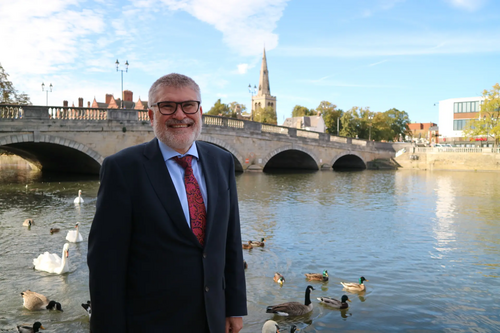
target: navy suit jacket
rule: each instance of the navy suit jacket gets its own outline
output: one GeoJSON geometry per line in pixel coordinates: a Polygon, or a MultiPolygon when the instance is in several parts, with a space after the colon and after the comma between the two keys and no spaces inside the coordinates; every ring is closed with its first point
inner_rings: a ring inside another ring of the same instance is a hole
{"type": "Polygon", "coordinates": [[[91,332],[199,332],[207,322],[211,333],[225,332],[225,317],[247,315],[246,292],[238,204],[234,172],[234,161],[231,154],[213,145],[203,142],[197,142],[199,160],[206,183],[208,204],[206,225],[205,246],[201,246],[189,227],[164,160],[156,138],[148,143],[128,148],[106,158],[102,164],[100,176],[101,182],[97,199],[97,208],[90,232],[88,253],[89,281],[92,311],[91,322],[91,332]]]}

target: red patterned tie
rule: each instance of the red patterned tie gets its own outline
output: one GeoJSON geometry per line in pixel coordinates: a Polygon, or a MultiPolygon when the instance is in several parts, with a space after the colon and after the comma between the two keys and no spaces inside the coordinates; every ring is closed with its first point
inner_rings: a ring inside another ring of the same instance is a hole
{"type": "Polygon", "coordinates": [[[197,181],[193,173],[193,170],[191,164],[192,160],[192,156],[185,156],[180,158],[178,157],[173,158],[179,165],[185,169],[184,180],[188,203],[191,228],[201,245],[204,245],[206,221],[206,211],[202,195],[197,181]]]}

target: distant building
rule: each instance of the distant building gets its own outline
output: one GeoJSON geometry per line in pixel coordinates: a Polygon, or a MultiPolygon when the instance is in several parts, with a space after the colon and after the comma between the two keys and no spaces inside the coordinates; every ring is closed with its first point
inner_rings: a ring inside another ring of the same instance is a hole
{"type": "Polygon", "coordinates": [[[484,97],[471,97],[467,98],[456,98],[439,101],[439,123],[440,133],[443,140],[444,141],[457,144],[470,143],[470,140],[465,138],[462,131],[465,126],[466,122],[472,119],[478,119],[481,107],[484,101],[484,97]]]}
{"type": "Polygon", "coordinates": [[[437,124],[433,123],[409,123],[408,127],[411,133],[404,138],[408,141],[413,141],[419,143],[425,143],[430,144],[434,143],[434,144],[439,142],[439,130],[437,124]]]}
{"type": "Polygon", "coordinates": [[[311,131],[324,133],[326,129],[326,125],[325,124],[322,115],[316,116],[310,116],[296,117],[286,118],[282,126],[287,127],[301,129],[311,131]]]}
{"type": "MultiPolygon", "coordinates": [[[[123,93],[124,97],[123,104],[123,109],[147,110],[147,105],[148,105],[147,101],[143,101],[139,98],[137,102],[133,102],[133,92],[129,90],[124,90],[123,93]]],[[[116,109],[120,108],[121,103],[121,99],[115,99],[112,94],[105,94],[105,102],[97,102],[95,96],[91,106],[93,108],[97,108],[116,109]]]]}
{"type": "Polygon", "coordinates": [[[272,107],[276,116],[276,96],[271,96],[269,80],[269,74],[267,66],[266,54],[264,49],[263,53],[258,90],[256,95],[252,97],[251,119],[253,120],[256,112],[259,108],[263,109],[266,107],[272,107]]]}

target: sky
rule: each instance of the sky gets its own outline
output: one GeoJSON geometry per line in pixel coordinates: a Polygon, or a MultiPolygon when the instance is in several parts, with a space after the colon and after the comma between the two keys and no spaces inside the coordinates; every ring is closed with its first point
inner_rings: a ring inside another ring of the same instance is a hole
{"type": "Polygon", "coordinates": [[[394,108],[408,113],[411,122],[438,122],[438,101],[453,98],[481,96],[482,92],[500,81],[500,1],[493,0],[158,0],[110,1],[106,0],[20,0],[0,2],[0,62],[16,89],[29,95],[34,105],[62,106],[63,100],[78,106],[78,98],[83,97],[85,107],[88,101],[104,102],[106,93],[121,97],[121,72],[116,70],[115,61],[119,59],[121,71],[128,59],[129,71],[123,73],[123,90],[132,90],[134,101],[148,99],[149,86],[160,76],[174,72],[190,76],[201,86],[203,112],[208,111],[220,97],[223,103],[239,102],[251,109],[251,94],[247,85],[258,86],[263,50],[266,50],[271,92],[277,99],[278,125],[290,116],[295,105],[301,105],[313,110],[323,101],[328,101],[345,111],[357,106],[379,113],[394,108]],[[52,92],[42,91],[41,83],[54,85],[52,92]]]}

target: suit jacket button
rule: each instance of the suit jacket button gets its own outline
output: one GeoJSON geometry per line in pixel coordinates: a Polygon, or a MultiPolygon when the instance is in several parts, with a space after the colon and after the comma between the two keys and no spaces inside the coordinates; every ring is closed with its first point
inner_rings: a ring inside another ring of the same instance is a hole
{"type": "Polygon", "coordinates": [[[207,292],[209,291],[209,287],[207,285],[205,288],[206,293],[207,292]]]}
{"type": "Polygon", "coordinates": [[[206,253],[203,253],[202,257],[205,258],[207,257],[206,253]]]}

